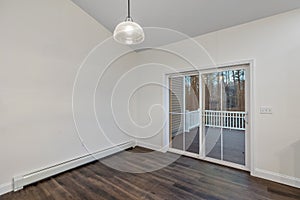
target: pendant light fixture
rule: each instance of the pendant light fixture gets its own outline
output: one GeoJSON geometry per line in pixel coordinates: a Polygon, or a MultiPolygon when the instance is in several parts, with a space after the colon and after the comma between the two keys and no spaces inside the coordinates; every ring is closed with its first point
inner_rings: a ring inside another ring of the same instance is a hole
{"type": "Polygon", "coordinates": [[[125,20],[126,21],[122,22],[116,26],[116,27],[113,34],[114,40],[122,44],[130,45],[134,44],[138,44],[143,42],[145,38],[144,32],[141,26],[133,21],[130,14],[130,0],[128,0],[128,15],[125,20]]]}

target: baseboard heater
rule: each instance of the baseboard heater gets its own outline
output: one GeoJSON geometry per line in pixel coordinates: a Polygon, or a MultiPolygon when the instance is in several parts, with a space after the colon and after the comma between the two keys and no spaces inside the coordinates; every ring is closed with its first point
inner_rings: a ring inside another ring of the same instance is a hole
{"type": "Polygon", "coordinates": [[[100,159],[119,152],[129,148],[137,146],[135,141],[130,141],[125,143],[124,143],[108,148],[104,150],[98,151],[94,153],[90,154],[62,163],[33,172],[23,175],[14,177],[13,180],[13,190],[16,191],[23,189],[24,186],[37,182],[50,177],[66,171],[94,161],[96,160],[94,159],[100,159]]]}

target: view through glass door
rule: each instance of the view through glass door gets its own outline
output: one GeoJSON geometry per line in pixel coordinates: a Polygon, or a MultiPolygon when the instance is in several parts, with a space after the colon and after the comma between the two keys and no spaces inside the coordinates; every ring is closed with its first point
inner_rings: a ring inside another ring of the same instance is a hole
{"type": "Polygon", "coordinates": [[[235,69],[223,71],[203,74],[202,75],[202,91],[203,115],[203,124],[202,129],[205,143],[204,154],[206,157],[229,162],[244,166],[246,163],[246,158],[245,154],[246,150],[246,124],[245,120],[246,116],[246,95],[245,90],[246,73],[245,69],[235,69]]]}
{"type": "Polygon", "coordinates": [[[179,153],[193,155],[215,162],[222,163],[222,162],[231,163],[241,166],[247,166],[247,160],[246,152],[247,148],[247,125],[246,121],[247,113],[247,69],[248,65],[243,65],[225,68],[224,70],[218,70],[207,72],[201,72],[182,74],[175,76],[169,76],[169,86],[170,90],[169,95],[169,131],[170,150],[179,153]]]}
{"type": "Polygon", "coordinates": [[[169,128],[170,132],[170,146],[171,148],[187,152],[193,153],[198,155],[200,151],[199,150],[199,129],[200,123],[199,96],[199,77],[198,73],[193,75],[186,75],[171,77],[169,80],[170,94],[169,98],[170,124],[169,128]]]}

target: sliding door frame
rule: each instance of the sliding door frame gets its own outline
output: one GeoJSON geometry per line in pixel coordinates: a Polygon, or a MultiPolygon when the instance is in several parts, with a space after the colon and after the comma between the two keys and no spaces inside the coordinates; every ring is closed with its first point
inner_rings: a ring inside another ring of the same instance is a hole
{"type": "Polygon", "coordinates": [[[246,133],[245,142],[245,166],[225,161],[207,157],[205,155],[205,137],[203,137],[203,128],[202,109],[203,111],[202,98],[201,100],[202,95],[199,95],[200,119],[201,120],[199,130],[199,154],[188,152],[184,150],[173,149],[169,147],[169,90],[164,93],[164,97],[165,107],[167,111],[168,111],[166,117],[168,123],[164,129],[164,135],[163,140],[164,150],[167,151],[191,157],[210,162],[212,162],[226,166],[232,167],[243,170],[253,172],[254,168],[254,136],[253,129],[254,125],[253,116],[254,112],[253,108],[254,106],[253,89],[254,80],[253,82],[254,66],[255,61],[253,58],[252,60],[238,61],[210,67],[200,69],[200,67],[192,71],[186,71],[182,70],[177,73],[165,74],[165,83],[168,89],[169,85],[169,77],[179,75],[179,74],[183,75],[186,73],[187,75],[194,74],[199,74],[199,93],[202,94],[202,90],[203,88],[201,75],[209,73],[237,69],[245,69],[246,74],[245,97],[245,109],[247,113],[246,116],[246,122],[245,124],[246,128],[245,135],[246,133]],[[243,68],[241,65],[249,65],[243,68]]]}

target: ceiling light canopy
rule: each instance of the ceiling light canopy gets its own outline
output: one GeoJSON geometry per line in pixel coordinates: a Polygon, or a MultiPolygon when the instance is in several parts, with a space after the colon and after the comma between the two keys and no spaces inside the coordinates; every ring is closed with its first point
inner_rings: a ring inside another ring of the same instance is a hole
{"type": "Polygon", "coordinates": [[[145,38],[144,32],[141,26],[133,21],[130,15],[130,0],[128,0],[128,15],[125,21],[118,24],[115,29],[113,34],[114,40],[122,44],[130,45],[134,44],[138,44],[143,42],[145,38]]]}

